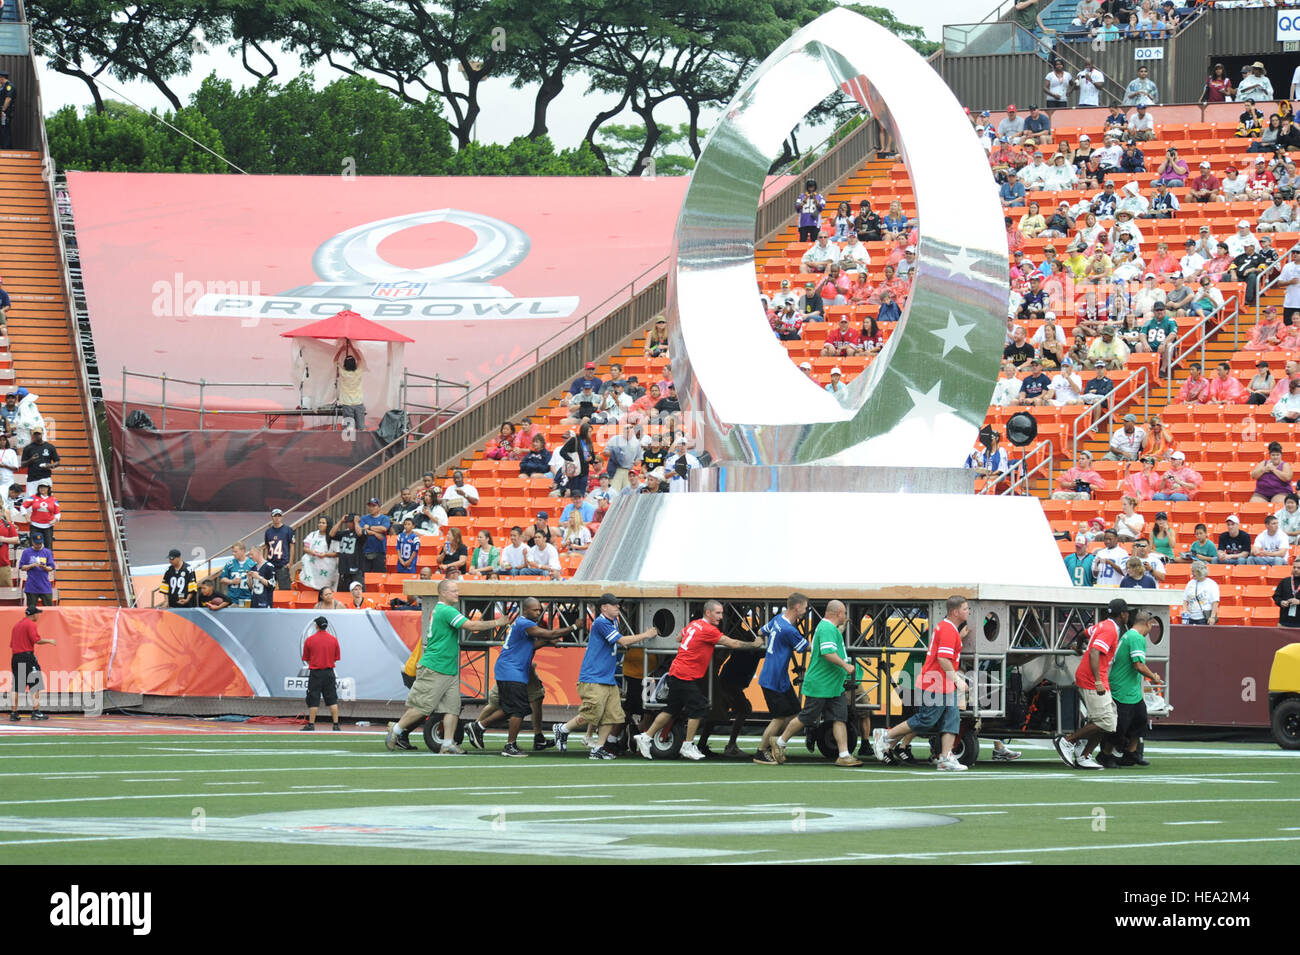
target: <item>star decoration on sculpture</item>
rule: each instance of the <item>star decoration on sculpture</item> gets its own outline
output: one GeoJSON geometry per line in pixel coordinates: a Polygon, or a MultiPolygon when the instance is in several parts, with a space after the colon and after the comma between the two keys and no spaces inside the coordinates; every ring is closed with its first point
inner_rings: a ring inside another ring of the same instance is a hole
{"type": "Polygon", "coordinates": [[[973,267],[979,260],[964,248],[953,255],[946,255],[951,272],[955,275],[963,275],[975,279],[983,278],[974,272],[973,267]]]}
{"type": "Polygon", "coordinates": [[[944,344],[941,357],[945,357],[955,348],[968,352],[972,352],[966,339],[970,332],[976,327],[976,322],[965,325],[959,325],[951,311],[949,311],[946,328],[931,330],[929,333],[939,338],[944,344]]]}
{"type": "Polygon", "coordinates": [[[903,420],[909,420],[917,418],[927,422],[933,427],[935,419],[942,415],[952,412],[954,408],[940,401],[940,393],[942,381],[935,383],[929,392],[924,393],[909,386],[905,386],[914,406],[903,420]]]}

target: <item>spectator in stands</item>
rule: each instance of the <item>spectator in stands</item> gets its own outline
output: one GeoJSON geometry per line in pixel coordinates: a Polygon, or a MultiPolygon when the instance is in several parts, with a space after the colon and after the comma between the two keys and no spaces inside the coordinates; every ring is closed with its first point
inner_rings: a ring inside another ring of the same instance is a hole
{"type": "Polygon", "coordinates": [[[346,605],[340,602],[336,598],[336,590],[332,587],[327,586],[319,589],[318,594],[318,600],[312,609],[321,610],[331,609],[335,610],[348,609],[346,605]]]}
{"type": "Polygon", "coordinates": [[[659,318],[647,338],[644,354],[645,358],[667,358],[669,345],[665,318],[659,318]]]}
{"type": "MultiPolygon", "coordinates": [[[[1294,199],[1298,190],[1300,190],[1300,174],[1294,161],[1288,158],[1283,165],[1281,173],[1277,175],[1277,185],[1274,193],[1286,200],[1294,199]]],[[[1296,139],[1300,139],[1300,127],[1291,122],[1290,129],[1296,139]]],[[[1287,149],[1300,149],[1300,144],[1293,146],[1288,145],[1287,149]]],[[[1296,230],[1283,228],[1279,231],[1294,231],[1296,230]]],[[[1291,209],[1292,213],[1294,218],[1295,210],[1291,209]]]]}
{"type": "Polygon", "coordinates": [[[457,578],[464,574],[468,567],[468,551],[464,544],[462,533],[458,527],[449,527],[438,558],[439,569],[445,578],[452,579],[457,578]]]}
{"type": "Polygon", "coordinates": [[[1189,310],[1190,314],[1204,318],[1211,316],[1224,306],[1224,301],[1221,291],[1214,285],[1210,275],[1202,274],[1198,280],[1199,287],[1195,294],[1189,310]]]}
{"type": "Polygon", "coordinates": [[[519,469],[521,475],[531,477],[550,474],[550,468],[549,463],[550,455],[546,448],[543,436],[539,434],[534,437],[531,450],[520,462],[519,469]]]}
{"type": "Polygon", "coordinates": [[[1294,475],[1292,465],[1283,460],[1283,446],[1275,440],[1268,445],[1268,457],[1254,466],[1249,475],[1257,482],[1250,503],[1269,502],[1279,506],[1283,503],[1287,495],[1294,492],[1292,484],[1294,475]]]}
{"type": "Polygon", "coordinates": [[[466,483],[463,470],[457,468],[453,473],[452,483],[448,484],[444,489],[442,497],[442,505],[449,516],[467,516],[470,507],[479,503],[480,496],[478,490],[472,485],[466,483]]]}
{"type": "MultiPolygon", "coordinates": [[[[818,282],[816,291],[821,299],[823,307],[844,305],[848,303],[847,295],[851,288],[849,276],[842,271],[839,263],[832,263],[827,268],[825,276],[818,282]]],[[[915,252],[913,248],[911,263],[900,263],[900,267],[904,264],[915,265],[915,252]]]]}
{"type": "Polygon", "coordinates": [[[1287,535],[1288,542],[1292,547],[1300,543],[1300,497],[1294,493],[1290,493],[1285,496],[1283,506],[1273,515],[1278,519],[1280,530],[1287,535]]]}
{"type": "Polygon", "coordinates": [[[1224,361],[1218,365],[1215,376],[1209,381],[1208,402],[1212,403],[1225,404],[1243,403],[1247,395],[1247,391],[1236,378],[1232,376],[1230,363],[1224,361]]]}
{"type": "Polygon", "coordinates": [[[560,539],[560,545],[568,553],[583,553],[589,548],[592,538],[591,533],[584,522],[582,512],[575,508],[570,513],[567,521],[563,524],[560,539]]]}
{"type": "MultiPolygon", "coordinates": [[[[351,582],[347,589],[348,593],[348,598],[345,604],[346,609],[379,609],[375,601],[365,595],[364,583],[358,580],[351,582]]],[[[412,607],[405,607],[405,601],[396,601],[404,606],[399,606],[390,602],[391,609],[419,609],[418,604],[419,598],[413,598],[417,606],[412,607]]],[[[431,579],[431,568],[425,567],[419,571],[419,578],[423,580],[431,579]]]]}
{"type": "Polygon", "coordinates": [[[36,494],[24,502],[24,509],[28,515],[28,521],[32,530],[41,532],[48,546],[52,547],[55,541],[54,526],[61,520],[60,505],[52,493],[51,485],[46,481],[42,481],[38,485],[36,494]]]}
{"type": "Polygon", "coordinates": [[[33,531],[30,536],[30,544],[21,552],[18,563],[19,568],[26,576],[23,584],[26,606],[30,609],[38,604],[49,606],[54,602],[52,597],[55,573],[57,568],[52,552],[45,544],[43,534],[39,531],[33,531]]]}
{"type": "Polygon", "coordinates": [[[1245,564],[1249,560],[1252,543],[1248,535],[1241,530],[1239,517],[1235,514],[1228,516],[1225,522],[1227,530],[1220,534],[1217,545],[1218,555],[1217,562],[1228,564],[1245,564]]]}
{"type": "Polygon", "coordinates": [[[1272,410],[1273,417],[1279,422],[1294,423],[1300,420],[1300,377],[1291,377],[1287,379],[1288,394],[1276,401],[1272,410]]]}
{"type": "Polygon", "coordinates": [[[491,535],[486,529],[478,532],[476,546],[468,562],[468,571],[492,579],[496,577],[497,571],[501,556],[500,551],[493,543],[491,535]]]}
{"type": "Polygon", "coordinates": [[[417,565],[420,547],[420,537],[415,530],[415,521],[413,517],[407,515],[400,522],[394,521],[394,528],[401,528],[396,538],[396,572],[400,574],[416,574],[418,569],[417,565]]]}
{"type": "MultiPolygon", "coordinates": [[[[223,566],[219,580],[226,588],[226,597],[234,607],[248,607],[251,596],[249,574],[256,571],[257,565],[247,554],[246,547],[243,542],[236,542],[232,548],[233,555],[223,566]]],[[[326,518],[321,517],[326,530],[329,526],[326,518]]]]}
{"type": "MultiPolygon", "coordinates": [[[[1172,275],[1173,286],[1166,294],[1166,303],[1167,309],[1172,315],[1181,316],[1187,315],[1195,294],[1195,290],[1185,283],[1182,271],[1175,271],[1172,275]]],[[[1194,240],[1188,240],[1190,244],[1194,240]]]]}
{"type": "MultiPolygon", "coordinates": [[[[1204,160],[1199,163],[1198,174],[1185,181],[1188,188],[1188,196],[1192,201],[1201,203],[1217,201],[1221,184],[1219,180],[1211,171],[1211,166],[1209,162],[1204,160]]],[[[1231,173],[1235,174],[1236,170],[1229,166],[1231,173]]]]}
{"type": "MultiPolygon", "coordinates": [[[[168,608],[176,609],[191,609],[196,606],[198,588],[193,570],[183,561],[181,551],[173,547],[168,553],[169,567],[164,573],[158,591],[166,595],[168,608]]],[[[15,535],[12,541],[6,539],[9,534],[16,534],[6,517],[0,525],[0,556],[4,560],[0,565],[0,586],[11,586],[8,543],[18,543],[15,535]]]]}
{"type": "Polygon", "coordinates": [[[1012,170],[1006,173],[1006,180],[1002,185],[999,191],[999,195],[1003,208],[1006,209],[1025,206],[1025,188],[1019,181],[1016,172],[1012,170]]]}
{"type": "Polygon", "coordinates": [[[816,242],[806,250],[801,259],[803,272],[824,273],[830,264],[838,261],[840,254],[839,247],[830,241],[829,236],[824,233],[817,237],[816,242]]]}
{"type": "Polygon", "coordinates": [[[485,458],[493,460],[506,460],[510,458],[514,450],[515,427],[512,422],[507,421],[502,424],[497,436],[489,442],[485,451],[485,458]]]}
{"type": "Polygon", "coordinates": [[[842,316],[837,325],[828,334],[826,342],[821,352],[822,356],[848,357],[861,354],[864,350],[860,331],[851,327],[847,316],[842,316]]]}
{"type": "Polygon", "coordinates": [[[804,190],[797,198],[795,211],[798,216],[799,241],[804,242],[812,242],[820,233],[820,214],[825,207],[826,201],[823,195],[819,193],[816,179],[807,179],[804,190]]]}
{"type": "Polygon", "coordinates": [[[850,203],[842,200],[838,205],[830,224],[833,231],[833,242],[840,243],[847,241],[851,236],[853,229],[853,217],[850,203]]]}
{"type": "Polygon", "coordinates": [[[1029,340],[1036,350],[1037,357],[1045,368],[1054,369],[1060,367],[1066,353],[1066,340],[1064,332],[1057,323],[1055,311],[1047,310],[1044,314],[1044,323],[1029,340]]]}
{"type": "Polygon", "coordinates": [[[1130,556],[1129,552],[1119,545],[1118,537],[1115,530],[1109,529],[1104,532],[1103,538],[1104,546],[1094,554],[1093,571],[1096,587],[1118,587],[1126,572],[1126,562],[1130,556]]]}
{"type": "Polygon", "coordinates": [[[1213,65],[1212,72],[1208,78],[1200,100],[1202,104],[1210,103],[1227,102],[1231,100],[1235,92],[1231,78],[1227,73],[1224,64],[1220,62],[1213,65]]]}
{"type": "Polygon", "coordinates": [[[1167,512],[1161,511],[1156,514],[1155,522],[1150,537],[1154,552],[1165,562],[1171,562],[1175,560],[1175,556],[1177,543],[1174,528],[1170,525],[1167,512]]]}
{"type": "Polygon", "coordinates": [[[1026,239],[1035,239],[1046,227],[1046,221],[1042,215],[1037,201],[1030,201],[1026,212],[1021,218],[1018,224],[1018,229],[1026,239]]]}
{"type": "Polygon", "coordinates": [[[1253,169],[1250,173],[1245,192],[1241,198],[1253,201],[1262,201],[1270,199],[1277,180],[1272,174],[1265,159],[1261,158],[1256,160],[1253,169]]]}
{"type": "Polygon", "coordinates": [[[1189,168],[1187,162],[1180,157],[1176,147],[1169,147],[1166,152],[1166,157],[1156,171],[1156,182],[1162,182],[1171,187],[1182,187],[1189,178],[1189,168]]]}
{"type": "Polygon", "coordinates": [[[1058,480],[1058,489],[1051,494],[1053,500],[1086,500],[1091,499],[1093,489],[1102,490],[1107,489],[1107,482],[1094,470],[1091,452],[1083,450],[1079,452],[1074,466],[1063,472],[1058,480]]]}
{"type": "Polygon", "coordinates": [[[1258,242],[1252,233],[1249,220],[1242,219],[1236,223],[1236,232],[1218,245],[1226,248],[1230,256],[1234,258],[1246,251],[1249,246],[1257,246],[1258,242]]]}
{"type": "Polygon", "coordinates": [[[15,484],[15,472],[20,466],[18,454],[10,445],[8,435],[0,431],[0,502],[7,501],[9,488],[15,484]]]}
{"type": "Polygon", "coordinates": [[[1155,273],[1149,271],[1143,277],[1142,287],[1132,296],[1132,307],[1135,314],[1145,321],[1149,321],[1153,316],[1157,303],[1164,311],[1166,298],[1165,292],[1157,284],[1157,277],[1155,273]]]}
{"type": "Polygon", "coordinates": [[[1074,79],[1075,86],[1078,90],[1077,107],[1095,107],[1099,105],[1100,91],[1105,81],[1105,75],[1093,65],[1091,59],[1085,59],[1083,68],[1075,74],[1074,79]]]}
{"type": "Polygon", "coordinates": [[[1075,548],[1073,553],[1068,555],[1063,559],[1074,586],[1094,586],[1093,566],[1094,558],[1087,550],[1089,540],[1081,534],[1075,537],[1074,542],[1075,548]]]}
{"type": "Polygon", "coordinates": [[[1281,130],[1281,124],[1279,115],[1275,113],[1270,116],[1266,125],[1258,137],[1254,139],[1246,151],[1252,153],[1273,152],[1277,147],[1277,140],[1281,130]]]}
{"type": "Polygon", "coordinates": [[[199,609],[217,610],[226,608],[232,605],[215,589],[215,581],[211,579],[206,579],[199,584],[197,600],[197,605],[199,609]]]}
{"type": "MultiPolygon", "coordinates": [[[[293,530],[284,524],[283,511],[279,508],[271,509],[271,526],[265,530],[264,543],[266,557],[275,569],[276,586],[286,590],[290,585],[290,568],[293,552],[293,530]]],[[[0,465],[4,462],[0,452],[0,465]]]]}
{"type": "MultiPolygon", "coordinates": [[[[1134,141],[1149,141],[1155,138],[1154,116],[1148,110],[1146,104],[1140,104],[1133,115],[1128,118],[1127,129],[1130,138],[1129,143],[1130,147],[1134,146],[1134,141]]],[[[1146,171],[1140,167],[1138,171],[1146,171]]],[[[1139,157],[1143,155],[1138,151],[1139,157]]]]}
{"type": "Polygon", "coordinates": [[[1144,447],[1144,453],[1155,458],[1157,462],[1168,460],[1174,449],[1172,438],[1164,426],[1161,418],[1157,415],[1150,418],[1147,424],[1148,437],[1144,447]]]}
{"type": "Polygon", "coordinates": [[[390,510],[388,514],[393,528],[400,528],[407,517],[413,517],[419,511],[420,505],[415,498],[412,488],[408,487],[402,487],[399,493],[399,500],[390,510]]]}
{"type": "Polygon", "coordinates": [[[600,396],[599,409],[592,417],[592,422],[596,424],[611,424],[616,423],[623,419],[631,408],[632,400],[624,391],[624,382],[615,382],[612,388],[606,388],[600,396]]]}
{"type": "MultiPolygon", "coordinates": [[[[365,538],[362,553],[363,573],[384,573],[386,568],[387,538],[391,528],[391,520],[387,515],[380,513],[380,502],[378,498],[371,497],[367,503],[368,513],[360,517],[357,523],[360,532],[365,538]]],[[[319,559],[326,559],[329,555],[326,541],[319,541],[316,550],[325,556],[319,559]]],[[[313,573],[313,579],[319,579],[319,574],[313,573]]],[[[308,586],[319,587],[319,583],[314,585],[309,583],[308,586]]]]}
{"type": "Polygon", "coordinates": [[[1232,257],[1226,242],[1219,242],[1215,254],[1203,265],[1202,275],[1208,275],[1212,282],[1223,281],[1226,274],[1228,281],[1236,281],[1232,271],[1232,257]]]}
{"type": "Polygon", "coordinates": [[[1159,488],[1160,477],[1155,471],[1156,459],[1148,454],[1140,457],[1141,469],[1130,473],[1124,480],[1121,489],[1124,495],[1132,497],[1137,501],[1147,501],[1152,499],[1159,488]]]}
{"type": "Polygon", "coordinates": [[[412,515],[414,519],[415,533],[424,536],[435,536],[441,533],[441,528],[448,524],[449,517],[440,502],[440,493],[437,488],[433,487],[422,492],[418,503],[418,507],[412,515]]]}
{"type": "MultiPolygon", "coordinates": [[[[894,242],[900,239],[907,239],[913,224],[904,213],[900,201],[896,199],[891,201],[888,213],[884,218],[882,224],[884,228],[882,239],[888,242],[894,242]]],[[[1020,193],[1023,195],[1023,188],[1020,193]]]]}
{"type": "Polygon", "coordinates": [[[1286,564],[1290,545],[1286,534],[1279,531],[1279,519],[1274,515],[1268,515],[1265,522],[1265,530],[1257,536],[1251,550],[1251,555],[1248,564],[1267,566],[1277,566],[1286,564]]]}
{"type": "Polygon", "coordinates": [[[595,414],[600,399],[588,383],[579,393],[571,395],[567,398],[568,414],[561,424],[569,426],[591,421],[595,414]]]}
{"type": "Polygon", "coordinates": [[[527,567],[534,571],[540,571],[539,576],[547,576],[551,579],[558,580],[562,575],[558,552],[547,536],[543,535],[541,531],[536,531],[533,535],[533,544],[526,553],[527,567]]]}
{"type": "Polygon", "coordinates": [[[1119,370],[1125,367],[1130,353],[1128,347],[1117,337],[1115,326],[1106,324],[1101,330],[1100,339],[1091,345],[1088,352],[1088,359],[1095,364],[1099,362],[1104,362],[1108,370],[1119,370]]]}
{"type": "Polygon", "coordinates": [[[1136,106],[1140,104],[1157,105],[1159,98],[1158,87],[1149,77],[1149,70],[1145,65],[1138,68],[1137,77],[1127,85],[1122,105],[1127,106],[1136,106]]]}
{"type": "Polygon", "coordinates": [[[1264,64],[1256,60],[1251,66],[1251,74],[1242,80],[1237,90],[1237,100],[1241,102],[1249,102],[1254,103],[1271,101],[1275,98],[1271,81],[1266,74],[1264,64]]]}
{"type": "Polygon", "coordinates": [[[1004,360],[1002,364],[1001,377],[996,384],[991,401],[993,405],[1001,407],[1019,403],[1021,383],[1017,376],[1016,364],[1008,360],[1004,360]]]}
{"type": "Polygon", "coordinates": [[[964,468],[972,470],[981,477],[988,479],[1000,479],[1011,471],[1012,466],[1005,451],[998,447],[1000,436],[992,428],[985,426],[980,431],[977,437],[976,447],[967,457],[964,463],[964,468]]]}
{"type": "Polygon", "coordinates": [[[1270,206],[1266,207],[1259,217],[1257,229],[1260,233],[1266,233],[1284,231],[1291,231],[1291,224],[1295,216],[1295,209],[1284,200],[1280,194],[1275,193],[1270,206]]]}
{"type": "Polygon", "coordinates": [[[1248,395],[1246,403],[1252,405],[1263,405],[1276,384],[1266,361],[1259,361],[1257,365],[1257,373],[1251,380],[1248,387],[1248,395]]]}
{"type": "Polygon", "coordinates": [[[1093,158],[1097,161],[1099,169],[1105,174],[1109,175],[1119,171],[1123,153],[1120,132],[1110,129],[1103,137],[1103,146],[1093,154],[1093,158]]]}
{"type": "Polygon", "coordinates": [[[883,283],[877,291],[879,298],[879,307],[877,315],[878,322],[898,322],[901,318],[901,308],[894,298],[893,291],[883,283]]]}
{"type": "Polygon", "coordinates": [[[1245,110],[1239,115],[1237,128],[1234,135],[1238,138],[1249,139],[1258,139],[1262,134],[1266,124],[1265,116],[1253,102],[1247,105],[1245,110]]]}
{"type": "Polygon", "coordinates": [[[1218,562],[1218,550],[1216,545],[1208,536],[1208,527],[1203,523],[1197,523],[1194,529],[1194,539],[1189,548],[1184,551],[1180,557],[1181,561],[1203,561],[1207,563],[1218,562]]]}
{"type": "Polygon", "coordinates": [[[1106,363],[1102,361],[1093,362],[1094,377],[1087,382],[1084,391],[1083,399],[1085,403],[1100,407],[1114,390],[1114,383],[1106,373],[1106,363]]]}
{"type": "Polygon", "coordinates": [[[604,450],[608,462],[603,477],[609,478],[611,489],[617,493],[628,486],[630,472],[642,459],[643,451],[636,427],[630,426],[606,443],[604,450]]]}
{"type": "Polygon", "coordinates": [[[1124,588],[1134,587],[1155,589],[1157,585],[1153,576],[1148,572],[1146,567],[1138,557],[1129,557],[1125,563],[1126,573],[1119,583],[1119,587],[1124,588]]]}
{"type": "Polygon", "coordinates": [[[869,251],[865,245],[856,234],[851,234],[841,253],[839,264],[845,270],[865,271],[866,267],[870,266],[871,262],[869,251]]]}
{"type": "Polygon", "coordinates": [[[1051,122],[1046,113],[1040,111],[1037,105],[1030,105],[1029,112],[1024,121],[1025,125],[1024,130],[1025,134],[1034,136],[1040,142],[1045,142],[1050,138],[1051,128],[1051,122]]]}
{"type": "Polygon", "coordinates": [[[1145,518],[1136,511],[1138,499],[1130,495],[1123,495],[1121,499],[1121,513],[1116,517],[1115,531],[1120,541],[1135,541],[1141,537],[1145,522],[1145,518]]]}
{"type": "MultiPolygon", "coordinates": [[[[1233,202],[1244,201],[1248,184],[1246,178],[1240,174],[1236,166],[1228,166],[1225,173],[1225,178],[1219,186],[1219,192],[1206,201],[1233,202]]],[[[1206,171],[1207,180],[1215,178],[1206,171]]],[[[1197,181],[1195,177],[1188,184],[1192,185],[1197,181]]]]}
{"type": "Polygon", "coordinates": [[[1026,371],[1034,357],[1034,349],[1026,340],[1024,329],[1017,325],[1013,335],[1013,343],[1004,348],[1003,358],[1012,362],[1020,372],[1026,371]]]}
{"type": "Polygon", "coordinates": [[[859,202],[859,212],[854,221],[855,230],[860,243],[881,241],[883,236],[881,217],[872,208],[871,204],[868,200],[864,199],[859,202]]]}
{"type": "Polygon", "coordinates": [[[1036,149],[1033,154],[1032,161],[1021,169],[1018,174],[1021,183],[1027,191],[1042,191],[1045,187],[1045,183],[1051,168],[1045,163],[1043,153],[1036,149]]]}
{"type": "Polygon", "coordinates": [[[1049,405],[1051,397],[1049,390],[1052,379],[1043,373],[1041,362],[1036,357],[1029,362],[1029,373],[1022,382],[1021,397],[1022,403],[1031,406],[1049,405]]]}
{"type": "Polygon", "coordinates": [[[1004,118],[997,125],[997,133],[1000,139],[1005,138],[1007,142],[1014,145],[1019,143],[1024,131],[1024,118],[1018,115],[1015,104],[1008,104],[1004,118]]]}
{"type": "MultiPolygon", "coordinates": [[[[338,587],[349,587],[354,581],[363,579],[362,558],[361,550],[364,545],[356,532],[354,514],[343,514],[338,521],[329,531],[329,539],[338,554],[338,587]]],[[[286,593],[289,587],[283,588],[286,593]]]]}
{"type": "Polygon", "coordinates": [[[1210,625],[1217,623],[1220,600],[1220,592],[1217,584],[1207,576],[1208,570],[1206,563],[1200,560],[1193,560],[1191,567],[1192,578],[1184,588],[1183,624],[1210,625]]]}
{"type": "MultiPolygon", "coordinates": [[[[325,586],[334,587],[338,585],[339,552],[336,546],[331,546],[329,532],[331,527],[328,517],[320,516],[316,530],[307,535],[304,541],[302,561],[298,579],[307,587],[317,590],[325,586]]],[[[386,540],[379,538],[380,546],[384,548],[376,567],[366,563],[365,571],[380,573],[384,572],[383,558],[386,554],[386,540]]],[[[236,605],[241,598],[232,595],[227,577],[231,576],[231,561],[222,572],[222,582],[227,584],[227,594],[236,605]]],[[[386,529],[392,521],[385,515],[377,515],[384,523],[386,529]]],[[[236,557],[242,556],[242,544],[237,544],[236,557]]],[[[365,527],[368,518],[364,517],[360,520],[365,527]]],[[[377,499],[371,499],[376,501],[373,511],[378,512],[377,499]]]]}
{"type": "Polygon", "coordinates": [[[1114,432],[1109,441],[1109,450],[1104,460],[1119,461],[1137,461],[1140,455],[1148,433],[1142,428],[1137,426],[1137,416],[1130,413],[1123,417],[1122,427],[1114,432]]]}
{"type": "Polygon", "coordinates": [[[1267,234],[1260,237],[1260,245],[1258,249],[1249,249],[1234,260],[1233,270],[1238,281],[1244,282],[1246,286],[1245,298],[1248,305],[1257,304],[1259,282],[1263,276],[1275,267],[1278,261],[1278,254],[1273,247],[1272,236],[1267,234]]]}
{"type": "MultiPolygon", "coordinates": [[[[26,470],[27,480],[26,492],[29,497],[34,494],[40,482],[52,482],[52,472],[60,464],[60,457],[56,447],[44,440],[43,426],[32,429],[29,443],[23,448],[20,463],[26,470]]],[[[20,440],[22,432],[18,432],[20,440]]],[[[20,416],[22,404],[20,401],[20,416]]]]}
{"type": "Polygon", "coordinates": [[[1188,501],[1195,498],[1203,481],[1202,476],[1186,464],[1186,454],[1181,451],[1173,451],[1170,456],[1170,468],[1161,477],[1159,488],[1153,499],[1159,501],[1188,501]]]}
{"type": "MultiPolygon", "coordinates": [[[[1045,96],[1045,105],[1048,110],[1068,107],[1068,96],[1070,92],[1076,85],[1074,80],[1066,70],[1064,62],[1059,59],[1054,59],[1052,70],[1045,76],[1042,91],[1045,96]]],[[[1100,0],[1084,0],[1085,3],[1098,3],[1100,0]]]]}
{"type": "Polygon", "coordinates": [[[1052,378],[1050,388],[1051,404],[1058,407],[1071,404],[1081,403],[1083,399],[1083,384],[1081,378],[1074,370],[1073,364],[1068,358],[1063,360],[1062,368],[1052,378]]]}
{"type": "Polygon", "coordinates": [[[259,609],[271,609],[276,588],[276,568],[265,556],[266,552],[263,547],[255,545],[248,553],[255,567],[247,573],[247,582],[249,593],[249,607],[259,609]]]}

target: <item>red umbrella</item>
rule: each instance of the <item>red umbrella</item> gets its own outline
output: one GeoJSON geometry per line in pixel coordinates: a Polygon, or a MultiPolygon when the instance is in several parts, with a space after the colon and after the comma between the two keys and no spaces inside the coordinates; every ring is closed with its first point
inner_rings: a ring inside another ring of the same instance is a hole
{"type": "Polygon", "coordinates": [[[306,337],[325,340],[340,339],[349,339],[353,341],[374,341],[412,343],[413,339],[368,319],[350,310],[344,310],[331,317],[288,331],[281,333],[281,337],[306,337]]]}

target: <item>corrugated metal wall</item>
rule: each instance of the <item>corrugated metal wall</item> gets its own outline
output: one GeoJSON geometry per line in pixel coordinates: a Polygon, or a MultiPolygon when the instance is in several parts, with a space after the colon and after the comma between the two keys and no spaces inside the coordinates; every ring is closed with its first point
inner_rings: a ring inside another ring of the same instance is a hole
{"type": "Polygon", "coordinates": [[[0,69],[7,70],[17,95],[14,108],[12,137],[13,147],[17,149],[40,149],[34,89],[33,59],[29,56],[0,56],[0,69]]]}
{"type": "MultiPolygon", "coordinates": [[[[1224,10],[1212,10],[1204,16],[1207,26],[1203,32],[1208,33],[1208,51],[1215,55],[1226,55],[1281,52],[1276,37],[1277,10],[1263,8],[1258,9],[1224,10]]],[[[1188,35],[1197,31],[1188,30],[1188,35]]]]}
{"type": "Polygon", "coordinates": [[[1002,110],[1009,102],[1021,106],[1037,103],[1041,106],[1043,79],[1049,68],[1041,58],[1033,54],[984,56],[943,56],[940,66],[941,75],[963,105],[973,111],[984,110],[1002,110]]]}

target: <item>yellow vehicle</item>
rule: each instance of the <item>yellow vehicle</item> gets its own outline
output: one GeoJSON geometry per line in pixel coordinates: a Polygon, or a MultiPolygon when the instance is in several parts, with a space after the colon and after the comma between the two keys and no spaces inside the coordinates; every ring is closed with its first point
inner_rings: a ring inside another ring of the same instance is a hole
{"type": "Polygon", "coordinates": [[[1269,684],[1269,704],[1272,733],[1279,746],[1289,750],[1300,750],[1300,642],[1280,648],[1276,653],[1270,673],[1269,684]]]}

